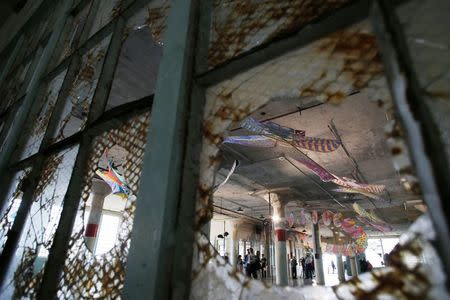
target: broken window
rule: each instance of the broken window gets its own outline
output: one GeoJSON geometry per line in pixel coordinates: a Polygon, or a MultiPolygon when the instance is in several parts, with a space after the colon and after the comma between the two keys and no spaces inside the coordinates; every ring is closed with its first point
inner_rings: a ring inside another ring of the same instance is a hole
{"type": "Polygon", "coordinates": [[[45,134],[51,117],[63,82],[66,74],[68,70],[64,70],[50,81],[44,92],[43,98],[35,122],[30,124],[22,138],[21,144],[18,145],[17,154],[20,160],[24,159],[38,152],[40,146],[45,134]]]}
{"type": "Polygon", "coordinates": [[[53,137],[53,141],[56,142],[66,138],[74,134],[84,128],[90,109],[91,104],[103,66],[104,61],[108,48],[111,36],[107,36],[98,44],[84,54],[81,60],[81,64],[70,89],[69,95],[65,100],[64,107],[57,126],[56,131],[53,137]]]}
{"type": "Polygon", "coordinates": [[[116,297],[120,295],[123,287],[124,277],[124,270],[127,259],[128,249],[136,202],[136,196],[139,186],[139,180],[147,133],[149,113],[132,118],[117,128],[107,131],[95,139],[87,163],[87,172],[83,180],[82,197],[78,210],[70,241],[63,274],[60,279],[58,291],[58,298],[85,298],[116,297]],[[105,233],[101,226],[108,226],[105,233]],[[98,199],[103,199],[103,203],[96,203],[98,199]],[[112,227],[116,226],[117,231],[112,227]]]}
{"type": "Polygon", "coordinates": [[[63,201],[70,179],[79,146],[75,146],[52,155],[46,161],[44,167],[34,194],[33,201],[12,263],[7,274],[6,282],[3,286],[1,291],[2,297],[35,297],[39,287],[41,279],[59,220],[63,206],[63,201]]]}

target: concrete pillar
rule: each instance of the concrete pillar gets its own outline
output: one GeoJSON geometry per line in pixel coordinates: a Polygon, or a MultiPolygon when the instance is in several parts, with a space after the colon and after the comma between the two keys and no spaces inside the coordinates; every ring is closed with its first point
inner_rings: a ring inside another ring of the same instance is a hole
{"type": "Polygon", "coordinates": [[[104,182],[100,180],[94,180],[92,184],[91,191],[91,199],[92,199],[90,212],[85,230],[84,237],[87,248],[93,253],[95,253],[98,232],[102,216],[103,205],[105,197],[111,193],[111,188],[104,182]]]}
{"type": "Polygon", "coordinates": [[[338,278],[340,283],[346,282],[345,281],[345,277],[344,268],[343,264],[342,255],[338,254],[340,255],[336,255],[336,259],[337,263],[336,262],[337,268],[338,278]]]}
{"type": "Polygon", "coordinates": [[[238,229],[239,225],[238,222],[234,221],[230,221],[229,224],[230,231],[229,248],[228,246],[229,258],[230,264],[234,267],[236,267],[237,262],[237,258],[239,249],[238,250],[239,242],[237,238],[238,236],[238,229]]]}
{"type": "Polygon", "coordinates": [[[357,271],[356,258],[355,256],[351,257],[350,258],[350,263],[352,276],[356,276],[358,275],[357,271]]]}
{"type": "Polygon", "coordinates": [[[271,231],[271,224],[267,224],[265,227],[265,241],[264,254],[266,258],[267,261],[266,266],[267,275],[268,279],[271,275],[272,277],[271,262],[270,245],[271,237],[270,239],[271,231]]]}
{"type": "Polygon", "coordinates": [[[316,282],[319,285],[323,285],[325,284],[324,277],[323,265],[322,254],[320,243],[320,238],[319,225],[317,224],[313,224],[313,236],[314,246],[313,244],[315,254],[314,259],[315,266],[316,282]]]}
{"type": "Polygon", "coordinates": [[[285,208],[284,203],[277,198],[272,196],[272,204],[274,208],[274,219],[275,235],[274,239],[275,249],[275,258],[276,280],[276,284],[282,286],[288,286],[288,266],[287,261],[286,240],[285,221],[285,208]]]}

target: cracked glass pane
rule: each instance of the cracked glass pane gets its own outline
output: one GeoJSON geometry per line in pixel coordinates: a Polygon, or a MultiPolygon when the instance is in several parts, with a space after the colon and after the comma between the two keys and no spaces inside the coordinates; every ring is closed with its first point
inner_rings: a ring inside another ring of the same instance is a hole
{"type": "Polygon", "coordinates": [[[77,48],[79,40],[85,24],[86,19],[90,9],[92,1],[90,2],[83,7],[82,7],[80,11],[76,12],[74,17],[67,19],[63,32],[61,33],[60,44],[54,54],[54,60],[50,63],[51,67],[55,67],[60,64],[63,60],[73,53],[73,51],[77,48]]]}
{"type": "Polygon", "coordinates": [[[7,240],[8,233],[12,226],[14,222],[15,217],[20,206],[22,199],[25,182],[27,178],[31,171],[31,168],[19,171],[14,174],[13,179],[11,183],[4,199],[7,202],[4,202],[1,213],[0,226],[0,252],[2,252],[5,244],[7,240]]]}
{"type": "Polygon", "coordinates": [[[225,62],[230,59],[246,52],[253,48],[270,42],[284,35],[298,31],[304,26],[314,21],[332,11],[344,6],[348,2],[347,0],[315,1],[304,0],[298,1],[257,0],[247,1],[223,0],[215,0],[212,13],[211,40],[209,47],[208,62],[209,67],[212,68],[225,62]]]}
{"type": "Polygon", "coordinates": [[[51,155],[46,161],[33,197],[33,201],[16,251],[8,272],[6,282],[0,292],[0,296],[6,298],[20,298],[24,297],[35,298],[40,284],[47,259],[59,221],[63,206],[63,200],[70,180],[78,149],[77,145],[56,154],[51,155]]]}
{"type": "MultiPolygon", "coordinates": [[[[231,78],[207,89],[203,125],[203,139],[200,162],[200,177],[197,195],[196,219],[197,239],[194,248],[191,299],[285,298],[290,299],[364,299],[372,295],[409,299],[413,297],[433,298],[432,289],[442,291],[442,279],[436,270],[436,285],[422,278],[429,268],[421,253],[432,238],[421,234],[410,242],[421,246],[421,250],[409,251],[411,244],[401,244],[385,259],[391,267],[366,273],[342,284],[327,282],[333,286],[295,286],[296,272],[305,272],[303,282],[317,282],[323,274],[322,262],[331,256],[347,256],[358,266],[352,272],[362,267],[368,236],[388,232],[403,233],[411,220],[417,219],[423,212],[414,205],[423,205],[421,190],[411,163],[401,127],[396,119],[375,38],[369,23],[365,21],[325,37],[231,78]],[[267,257],[266,272],[272,273],[273,281],[259,278],[263,274],[251,260],[261,252],[267,257]],[[405,286],[397,290],[388,282],[393,273],[405,286]],[[294,257],[305,257],[307,267],[300,268],[294,257]],[[209,226],[211,235],[205,237],[199,229],[209,226]],[[254,248],[255,255],[245,253],[250,248],[254,248]],[[401,279],[403,271],[407,278],[401,279]],[[254,225],[243,225],[244,221],[254,225]]],[[[350,273],[350,261],[346,266],[350,273]]]]}
{"type": "Polygon", "coordinates": [[[151,18],[151,13],[157,6],[153,0],[151,4],[143,8],[131,18],[127,21],[123,42],[112,85],[106,109],[108,109],[146,97],[154,94],[159,65],[162,55],[162,42],[155,38],[153,32],[155,26],[157,26],[151,18]]]}
{"type": "Polygon", "coordinates": [[[49,82],[45,90],[44,97],[36,119],[25,132],[19,145],[18,146],[18,157],[20,161],[38,152],[40,146],[45,134],[59,94],[63,82],[68,69],[66,69],[49,82]]]}
{"type": "Polygon", "coordinates": [[[53,142],[57,142],[70,136],[83,129],[89,113],[91,104],[103,66],[104,61],[108,48],[111,37],[111,34],[82,56],[80,68],[71,85],[69,95],[65,102],[63,110],[59,119],[56,131],[53,137],[53,142]]]}

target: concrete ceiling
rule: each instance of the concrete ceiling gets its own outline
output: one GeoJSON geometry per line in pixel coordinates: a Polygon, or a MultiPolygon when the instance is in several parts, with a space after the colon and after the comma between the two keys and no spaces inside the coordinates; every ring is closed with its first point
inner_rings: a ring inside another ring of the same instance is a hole
{"type": "MultiPolygon", "coordinates": [[[[390,154],[385,141],[384,127],[388,121],[384,108],[378,107],[377,103],[369,100],[366,92],[362,91],[348,97],[341,105],[327,104],[316,105],[309,99],[277,99],[256,111],[251,116],[265,121],[268,117],[275,123],[297,129],[306,130],[306,136],[334,138],[328,126],[333,121],[349,154],[348,156],[342,148],[330,153],[320,153],[304,150],[299,151],[292,147],[280,146],[273,148],[261,148],[227,144],[222,146],[224,162],[215,181],[220,182],[227,173],[234,159],[240,160],[241,164],[229,181],[214,194],[215,205],[236,211],[240,206],[245,213],[254,217],[269,217],[269,207],[267,201],[262,197],[267,195],[267,191],[275,192],[289,201],[286,211],[296,213],[302,208],[321,211],[326,210],[341,211],[350,216],[353,215],[351,205],[355,201],[363,207],[372,210],[389,223],[393,224],[397,233],[405,229],[421,213],[413,207],[405,205],[408,201],[417,200],[417,196],[404,190],[400,183],[399,176],[393,168],[390,154]],[[334,174],[351,178],[356,174],[351,159],[355,160],[364,178],[371,184],[384,184],[388,192],[385,202],[373,200],[358,194],[351,195],[335,192],[336,184],[323,182],[316,175],[302,165],[297,163],[297,169],[283,157],[294,158],[303,158],[305,154],[334,174]],[[293,107],[312,107],[299,112],[298,108],[293,110],[293,107]],[[336,202],[343,204],[344,208],[336,202]]],[[[251,134],[245,130],[234,125],[230,131],[230,135],[251,134]]]]}

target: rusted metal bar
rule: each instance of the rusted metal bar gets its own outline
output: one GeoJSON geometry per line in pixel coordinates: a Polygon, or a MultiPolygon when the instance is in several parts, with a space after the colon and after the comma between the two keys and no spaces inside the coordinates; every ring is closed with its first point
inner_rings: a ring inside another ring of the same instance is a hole
{"type": "MultiPolygon", "coordinates": [[[[181,230],[176,229],[183,226],[185,214],[192,215],[193,207],[185,212],[182,205],[181,172],[184,157],[186,132],[198,134],[197,126],[187,128],[189,112],[194,122],[200,122],[201,116],[188,109],[194,105],[189,100],[194,61],[194,49],[195,45],[198,5],[198,1],[188,0],[174,0],[170,9],[162,59],[159,70],[152,116],[150,122],[148,137],[140,186],[128,260],[123,298],[128,299],[138,299],[144,297],[155,299],[184,299],[189,297],[191,261],[189,253],[183,253],[183,259],[173,265],[176,247],[186,247],[192,251],[193,243],[186,244],[193,240],[194,233],[193,226],[184,226],[188,236],[178,240],[181,230]],[[180,278],[180,281],[174,281],[174,277],[180,278]]],[[[204,97],[203,89],[196,94],[200,97],[204,97]]],[[[195,199],[189,199],[189,205],[194,206],[195,199]]],[[[196,180],[191,179],[191,185],[195,185],[196,180]]]]}

